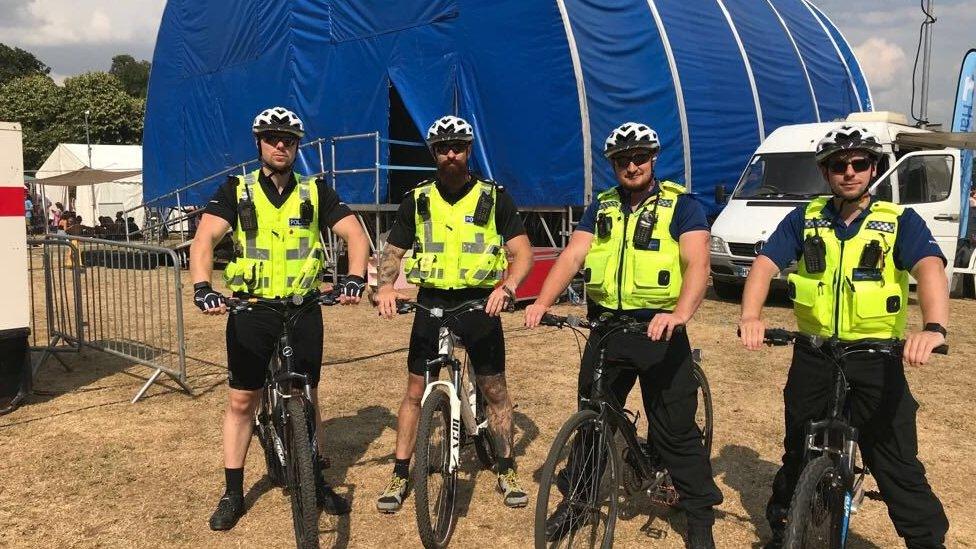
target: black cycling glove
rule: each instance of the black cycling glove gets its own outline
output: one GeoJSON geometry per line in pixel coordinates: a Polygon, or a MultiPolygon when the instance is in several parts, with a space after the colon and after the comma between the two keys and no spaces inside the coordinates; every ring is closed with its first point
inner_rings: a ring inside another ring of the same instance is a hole
{"type": "Polygon", "coordinates": [[[224,296],[213,289],[210,283],[206,282],[194,283],[194,302],[201,311],[205,311],[218,308],[224,304],[224,296]]]}
{"type": "Polygon", "coordinates": [[[338,282],[337,288],[339,289],[340,295],[348,297],[362,297],[363,294],[366,287],[366,282],[363,277],[356,275],[347,275],[338,282]]]}

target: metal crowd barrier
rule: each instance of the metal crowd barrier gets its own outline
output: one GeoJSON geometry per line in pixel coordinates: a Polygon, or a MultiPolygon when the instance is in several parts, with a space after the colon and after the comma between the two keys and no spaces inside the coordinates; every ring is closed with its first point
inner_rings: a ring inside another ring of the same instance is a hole
{"type": "Polygon", "coordinates": [[[173,250],[163,247],[83,237],[48,235],[44,238],[29,239],[30,251],[32,322],[31,350],[42,353],[34,366],[35,373],[51,355],[67,367],[57,354],[87,346],[146,366],[155,370],[131,401],[136,403],[164,373],[188,393],[192,393],[187,383],[186,360],[179,256],[173,250]]]}

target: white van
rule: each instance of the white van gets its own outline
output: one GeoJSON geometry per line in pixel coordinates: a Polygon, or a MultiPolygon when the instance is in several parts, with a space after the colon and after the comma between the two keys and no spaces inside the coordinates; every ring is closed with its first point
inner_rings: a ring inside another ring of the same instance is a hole
{"type": "MultiPolygon", "coordinates": [[[[830,192],[814,160],[816,143],[830,130],[846,123],[852,123],[865,127],[877,136],[883,147],[883,156],[877,169],[880,175],[871,192],[882,199],[912,207],[925,220],[948,260],[947,275],[952,279],[959,235],[960,203],[960,149],[945,146],[952,134],[933,132],[909,126],[904,115],[887,112],[853,113],[843,121],[785,126],[776,130],[758,147],[731,194],[727,197],[724,188],[716,188],[716,203],[727,203],[712,227],[710,248],[713,285],[718,296],[725,299],[738,299],[753,260],[770,234],[790,211],[814,197],[830,192]]],[[[778,275],[775,285],[785,286],[786,275],[796,270],[794,264],[778,275]]],[[[973,256],[966,258],[958,273],[973,273],[973,256]]]]}

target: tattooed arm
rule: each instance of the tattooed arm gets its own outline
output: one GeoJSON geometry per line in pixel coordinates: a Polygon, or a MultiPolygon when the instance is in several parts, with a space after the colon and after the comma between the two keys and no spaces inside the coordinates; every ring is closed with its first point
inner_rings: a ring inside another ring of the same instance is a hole
{"type": "Polygon", "coordinates": [[[387,243],[381,252],[377,270],[377,290],[375,300],[380,315],[386,318],[393,318],[396,314],[396,300],[404,297],[397,294],[394,288],[394,284],[399,275],[401,262],[406,250],[387,243]]]}

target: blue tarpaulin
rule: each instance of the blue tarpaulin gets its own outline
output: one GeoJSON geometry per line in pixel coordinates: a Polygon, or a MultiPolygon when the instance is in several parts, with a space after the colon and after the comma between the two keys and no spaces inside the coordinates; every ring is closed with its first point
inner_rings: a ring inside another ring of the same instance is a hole
{"type": "MultiPolygon", "coordinates": [[[[581,205],[614,180],[602,153],[604,137],[622,121],[645,121],[659,132],[663,144],[656,175],[690,186],[710,207],[714,186],[734,183],[754,148],[780,125],[830,120],[871,108],[870,91],[850,47],[824,13],[806,0],[555,0],[551,2],[516,0],[192,0],[169,0],[162,19],[151,73],[144,137],[144,194],[156,197],[256,156],[249,125],[256,112],[276,104],[292,109],[304,119],[309,139],[377,131],[389,138],[391,86],[395,87],[413,123],[422,131],[438,116],[453,112],[470,120],[477,132],[473,168],[505,185],[520,206],[581,205]]],[[[341,143],[335,169],[372,167],[376,161],[375,142],[341,143]]],[[[372,174],[338,178],[339,195],[348,203],[371,203],[375,200],[372,174]]],[[[184,204],[204,203],[216,181],[180,196],[184,204]]],[[[317,151],[304,151],[298,168],[311,172],[321,170],[317,151]]],[[[380,183],[380,202],[389,201],[385,172],[380,183]]],[[[387,164],[389,152],[384,142],[379,163],[387,164]]]]}

